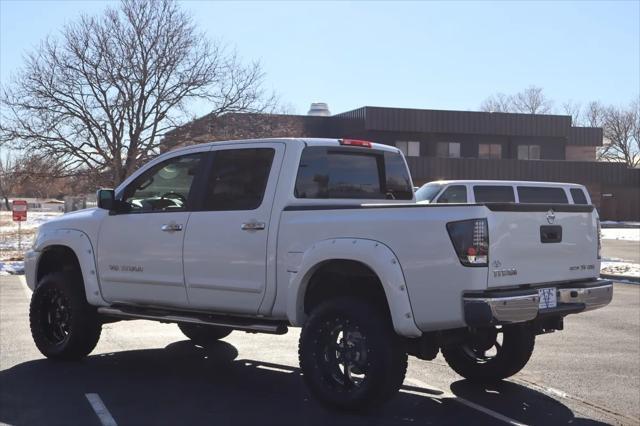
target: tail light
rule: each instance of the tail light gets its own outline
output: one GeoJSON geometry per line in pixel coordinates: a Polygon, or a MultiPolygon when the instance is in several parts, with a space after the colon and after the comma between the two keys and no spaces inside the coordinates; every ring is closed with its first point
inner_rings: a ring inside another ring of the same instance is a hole
{"type": "Polygon", "coordinates": [[[597,221],[597,259],[601,259],[601,248],[602,244],[601,242],[602,236],[600,220],[598,218],[597,221]]]}
{"type": "Polygon", "coordinates": [[[473,219],[463,221],[451,222],[446,225],[450,237],[457,255],[461,263],[466,266],[488,266],[489,247],[488,226],[486,219],[473,219]]]}

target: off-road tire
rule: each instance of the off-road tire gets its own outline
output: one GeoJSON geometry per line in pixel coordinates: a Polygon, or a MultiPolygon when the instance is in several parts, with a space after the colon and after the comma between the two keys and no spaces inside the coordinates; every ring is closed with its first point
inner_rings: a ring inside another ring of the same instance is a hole
{"type": "Polygon", "coordinates": [[[82,278],[79,272],[55,272],[42,277],[32,295],[29,314],[30,326],[33,339],[40,352],[48,358],[60,360],[79,360],[88,355],[95,347],[99,340],[102,326],[95,307],[89,305],[86,299],[82,278]],[[53,319],[56,315],[52,312],[56,310],[64,313],[64,323],[60,320],[53,319]]]}
{"type": "Polygon", "coordinates": [[[216,326],[209,326],[185,323],[179,323],[178,326],[183,334],[191,340],[197,345],[205,347],[214,343],[230,334],[233,330],[229,328],[216,326]]]}
{"type": "Polygon", "coordinates": [[[327,300],[312,311],[302,330],[299,342],[299,359],[304,381],[312,393],[321,403],[336,408],[348,410],[366,409],[384,402],[396,394],[403,382],[407,367],[407,353],[404,340],[395,333],[388,312],[383,308],[359,299],[346,297],[327,300]],[[328,348],[331,343],[330,330],[340,327],[341,323],[358,330],[362,351],[366,354],[364,361],[367,365],[364,379],[358,387],[346,388],[327,372],[326,354],[335,354],[335,350],[328,348]]]}
{"type": "Polygon", "coordinates": [[[449,345],[442,348],[442,353],[448,365],[457,373],[472,382],[485,383],[495,382],[512,376],[519,372],[528,362],[533,352],[535,343],[535,334],[531,328],[525,325],[504,326],[502,348],[494,358],[481,362],[471,356],[465,347],[466,343],[449,345]]]}

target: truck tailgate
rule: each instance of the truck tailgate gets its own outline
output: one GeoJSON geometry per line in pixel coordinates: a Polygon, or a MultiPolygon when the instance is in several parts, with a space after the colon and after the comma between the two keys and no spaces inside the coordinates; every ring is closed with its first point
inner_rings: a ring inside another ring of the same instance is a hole
{"type": "Polygon", "coordinates": [[[488,287],[497,287],[579,280],[599,276],[597,216],[593,206],[570,205],[508,204],[486,205],[491,212],[488,216],[489,234],[489,264],[488,287]]]}

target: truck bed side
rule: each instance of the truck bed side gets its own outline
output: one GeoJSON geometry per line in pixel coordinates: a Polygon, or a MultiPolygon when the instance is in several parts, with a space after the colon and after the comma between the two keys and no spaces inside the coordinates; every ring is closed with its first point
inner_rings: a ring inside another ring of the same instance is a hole
{"type": "Polygon", "coordinates": [[[483,206],[439,206],[405,205],[363,206],[329,206],[320,204],[316,206],[286,207],[281,216],[277,256],[277,270],[278,292],[273,312],[274,316],[284,315],[287,310],[287,305],[296,301],[288,300],[282,289],[287,288],[297,275],[305,271],[291,272],[291,262],[300,262],[305,254],[312,250],[315,243],[336,238],[347,238],[376,240],[389,247],[400,263],[412,306],[415,323],[423,331],[464,326],[461,299],[464,290],[485,290],[487,283],[487,268],[470,268],[462,266],[457,257],[446,229],[446,223],[451,221],[486,217],[488,210],[483,206]]]}

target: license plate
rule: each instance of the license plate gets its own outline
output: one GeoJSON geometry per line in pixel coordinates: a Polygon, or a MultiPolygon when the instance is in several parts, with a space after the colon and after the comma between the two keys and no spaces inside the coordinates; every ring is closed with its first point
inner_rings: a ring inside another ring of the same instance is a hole
{"type": "Polygon", "coordinates": [[[557,305],[556,288],[544,288],[538,289],[539,297],[539,309],[555,308],[557,305]]]}

